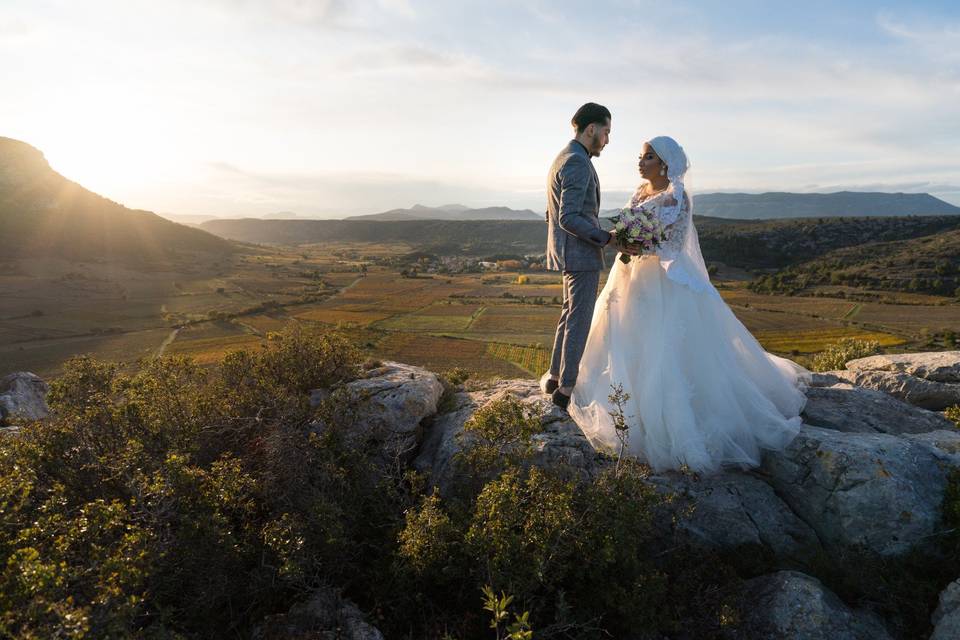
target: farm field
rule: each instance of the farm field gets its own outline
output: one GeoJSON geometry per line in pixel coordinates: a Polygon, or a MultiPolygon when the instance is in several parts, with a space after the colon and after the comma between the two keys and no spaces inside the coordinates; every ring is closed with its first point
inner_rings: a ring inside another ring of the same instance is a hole
{"type": "MultiPolygon", "coordinates": [[[[67,356],[84,353],[125,364],[161,352],[192,357],[203,365],[215,361],[230,350],[256,348],[269,334],[295,322],[308,327],[336,329],[352,337],[371,358],[400,360],[441,371],[460,367],[481,376],[535,377],[547,368],[562,294],[559,274],[544,272],[493,272],[404,276],[399,267],[369,261],[372,255],[385,260],[402,255],[410,247],[342,244],[299,247],[260,247],[218,263],[169,264],[148,273],[113,268],[103,264],[27,261],[9,266],[0,277],[0,374],[27,369],[45,377],[56,375],[67,356]]],[[[883,293],[897,304],[830,297],[761,295],[748,290],[743,274],[739,272],[715,284],[733,311],[767,350],[808,365],[813,355],[840,339],[850,337],[876,340],[887,350],[944,348],[947,332],[960,333],[960,305],[954,299],[924,295],[883,293]]]]}

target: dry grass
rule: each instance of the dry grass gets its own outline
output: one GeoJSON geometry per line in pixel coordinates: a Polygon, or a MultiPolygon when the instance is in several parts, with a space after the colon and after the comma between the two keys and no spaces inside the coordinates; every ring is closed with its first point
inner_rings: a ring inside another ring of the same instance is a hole
{"type": "Polygon", "coordinates": [[[218,361],[229,352],[247,349],[258,349],[263,342],[263,337],[247,334],[238,335],[184,340],[177,339],[166,350],[166,355],[180,355],[189,357],[199,364],[211,364],[218,361]]]}
{"type": "Polygon", "coordinates": [[[525,378],[529,373],[512,363],[489,354],[486,342],[426,335],[395,332],[389,335],[377,345],[376,352],[379,357],[421,366],[440,373],[458,367],[472,372],[481,377],[525,378]]]}
{"type": "Polygon", "coordinates": [[[778,353],[790,354],[795,351],[800,353],[809,354],[820,352],[843,338],[852,338],[878,341],[882,347],[895,346],[903,344],[907,341],[899,336],[886,333],[865,331],[852,327],[842,327],[835,329],[789,332],[778,331],[772,332],[761,331],[754,334],[757,339],[766,350],[778,353]]]}
{"type": "Polygon", "coordinates": [[[529,374],[535,377],[539,377],[549,369],[551,353],[543,348],[529,347],[500,343],[487,343],[487,352],[494,357],[510,362],[522,368],[529,374]]]}

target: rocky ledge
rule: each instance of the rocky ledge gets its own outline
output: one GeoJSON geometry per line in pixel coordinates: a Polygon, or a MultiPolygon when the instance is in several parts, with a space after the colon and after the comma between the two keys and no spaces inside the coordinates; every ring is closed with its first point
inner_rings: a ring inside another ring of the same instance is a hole
{"type": "MultiPolygon", "coordinates": [[[[929,550],[944,532],[941,506],[952,473],[960,468],[960,431],[938,411],[960,401],[960,351],[879,356],[851,361],[845,370],[816,375],[808,392],[804,429],[784,452],[768,452],[759,470],[730,470],[704,477],[674,472],[651,475],[649,481],[659,490],[680,498],[671,502],[689,514],[676,520],[694,543],[719,552],[759,550],[784,570],[747,581],[743,595],[755,603],[736,635],[743,638],[888,638],[884,623],[870,613],[849,607],[811,575],[814,558],[838,558],[850,548],[891,559],[929,550]]],[[[591,478],[612,460],[594,449],[566,413],[552,406],[533,380],[503,380],[457,389],[445,396],[437,375],[418,367],[388,361],[342,389],[358,408],[359,431],[381,444],[384,458],[419,469],[443,495],[453,487],[455,454],[471,440],[459,437],[465,424],[478,409],[505,396],[513,396],[536,411],[542,428],[534,438],[533,464],[548,466],[562,461],[591,478]]],[[[326,591],[265,626],[260,637],[296,637],[295,622],[308,619],[312,630],[337,622],[341,638],[379,638],[352,604],[326,591]]],[[[31,374],[13,374],[0,381],[0,406],[7,417],[39,418],[46,414],[45,383],[31,374]]],[[[935,638],[954,638],[960,625],[960,579],[944,591],[933,619],[935,638]]],[[[317,389],[311,398],[321,401],[329,392],[317,389]]]]}

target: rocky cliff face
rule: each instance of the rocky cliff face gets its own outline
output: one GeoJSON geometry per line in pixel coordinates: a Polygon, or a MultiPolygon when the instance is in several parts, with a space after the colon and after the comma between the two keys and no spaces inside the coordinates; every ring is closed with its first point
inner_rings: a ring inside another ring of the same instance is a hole
{"type": "MultiPolygon", "coordinates": [[[[738,629],[736,638],[888,638],[882,619],[843,602],[814,576],[814,558],[840,558],[846,550],[859,549],[878,557],[894,559],[934,551],[932,543],[944,530],[941,506],[953,472],[960,469],[960,433],[946,417],[925,407],[942,407],[960,391],[960,352],[873,357],[848,363],[846,371],[815,376],[805,417],[806,426],[786,450],[767,454],[759,470],[733,470],[702,477],[675,472],[652,475],[649,480],[658,490],[676,495],[677,523],[697,545],[720,552],[754,548],[767,555],[785,570],[748,581],[743,595],[756,604],[738,629]],[[935,396],[905,392],[928,383],[937,385],[935,396]]],[[[452,487],[455,454],[471,442],[461,436],[466,422],[479,408],[510,394],[538,412],[542,431],[535,436],[534,465],[549,466],[562,461],[589,478],[611,462],[611,457],[596,451],[566,414],[551,405],[533,380],[505,380],[460,388],[441,402],[442,386],[436,375],[423,369],[397,363],[385,363],[342,389],[359,404],[363,436],[377,439],[385,458],[422,471],[442,494],[452,487]]],[[[317,629],[348,617],[352,622],[339,628],[350,638],[378,637],[351,604],[325,592],[263,628],[263,637],[297,637],[296,620],[317,629]]],[[[0,382],[0,402],[8,413],[34,418],[43,416],[43,382],[18,373],[0,382]]],[[[958,622],[958,581],[943,592],[934,620],[936,638],[954,637],[958,622]]],[[[318,401],[326,392],[316,391],[318,401]]]]}

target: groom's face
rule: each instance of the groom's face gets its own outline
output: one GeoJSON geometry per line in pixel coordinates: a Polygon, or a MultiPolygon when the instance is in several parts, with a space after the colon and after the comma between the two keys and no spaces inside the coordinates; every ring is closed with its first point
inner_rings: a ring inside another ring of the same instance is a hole
{"type": "Polygon", "coordinates": [[[605,123],[594,123],[588,126],[587,134],[591,134],[592,128],[592,135],[590,135],[590,144],[587,145],[589,151],[592,156],[599,156],[604,147],[608,144],[611,130],[611,122],[608,118],[605,123]]]}

